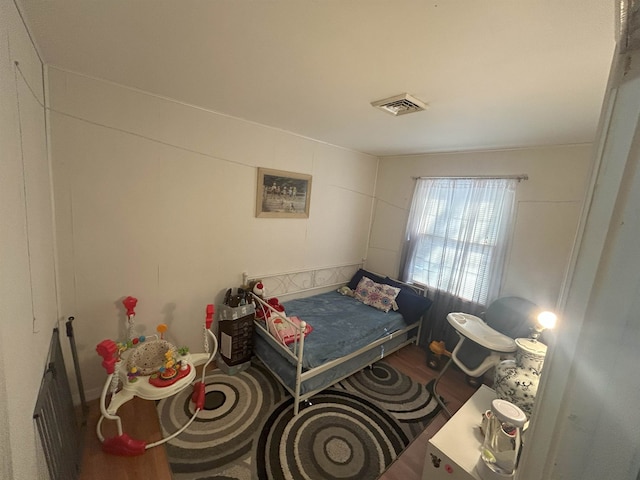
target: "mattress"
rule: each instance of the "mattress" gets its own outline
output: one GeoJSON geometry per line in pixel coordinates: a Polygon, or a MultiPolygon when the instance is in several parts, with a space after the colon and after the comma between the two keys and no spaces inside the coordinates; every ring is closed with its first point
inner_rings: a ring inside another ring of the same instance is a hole
{"type": "Polygon", "coordinates": [[[304,359],[303,368],[310,369],[358,350],[387,335],[408,325],[401,314],[393,311],[385,312],[364,304],[351,297],[342,295],[334,290],[318,295],[289,301],[283,304],[287,316],[296,316],[312,325],[313,331],[305,338],[304,347],[304,359]]]}

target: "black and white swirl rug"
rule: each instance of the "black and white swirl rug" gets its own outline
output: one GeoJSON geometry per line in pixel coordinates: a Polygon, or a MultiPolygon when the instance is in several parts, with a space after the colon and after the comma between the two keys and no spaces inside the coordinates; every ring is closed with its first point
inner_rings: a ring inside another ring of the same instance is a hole
{"type": "Polygon", "coordinates": [[[432,387],[433,381],[426,385],[415,382],[409,377],[400,372],[385,361],[379,361],[370,368],[366,368],[342,381],[337,385],[351,392],[371,399],[388,412],[408,431],[411,438],[418,436],[439,412],[440,408],[432,393],[432,387]]]}
{"type": "MultiPolygon", "coordinates": [[[[361,371],[332,388],[319,393],[303,404],[298,415],[293,417],[293,400],[262,365],[254,364],[247,370],[231,377],[215,369],[206,378],[206,406],[187,430],[165,445],[175,480],[320,479],[376,479],[440,411],[438,405],[427,387],[415,382],[384,361],[379,361],[370,368],[361,371]]],[[[168,436],[187,422],[193,413],[190,389],[157,403],[163,435],[168,436]]]]}

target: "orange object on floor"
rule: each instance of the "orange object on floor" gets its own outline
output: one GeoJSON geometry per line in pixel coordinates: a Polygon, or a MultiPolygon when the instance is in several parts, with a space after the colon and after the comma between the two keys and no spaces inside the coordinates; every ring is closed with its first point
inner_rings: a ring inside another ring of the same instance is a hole
{"type": "Polygon", "coordinates": [[[431,352],[437,355],[444,355],[448,357],[452,356],[451,355],[451,352],[447,351],[445,345],[444,341],[433,341],[429,344],[429,348],[431,352]]]}

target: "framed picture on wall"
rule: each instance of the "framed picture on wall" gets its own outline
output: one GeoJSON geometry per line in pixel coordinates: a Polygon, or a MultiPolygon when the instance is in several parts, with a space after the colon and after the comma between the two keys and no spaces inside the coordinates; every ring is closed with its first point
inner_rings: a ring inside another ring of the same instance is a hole
{"type": "Polygon", "coordinates": [[[312,176],[304,174],[262,168],[258,168],[258,173],[256,203],[256,217],[285,218],[309,218],[310,199],[312,176]]]}

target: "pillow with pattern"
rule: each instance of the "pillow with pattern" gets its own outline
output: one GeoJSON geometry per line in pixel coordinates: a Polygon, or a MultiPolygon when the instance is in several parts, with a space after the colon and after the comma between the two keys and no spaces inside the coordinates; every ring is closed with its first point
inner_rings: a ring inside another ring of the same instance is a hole
{"type": "Polygon", "coordinates": [[[354,294],[354,298],[365,304],[386,312],[387,312],[392,308],[397,309],[395,303],[395,299],[400,291],[400,289],[389,285],[377,283],[364,275],[360,280],[354,294]]]}

